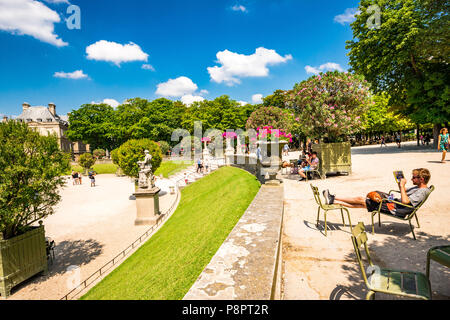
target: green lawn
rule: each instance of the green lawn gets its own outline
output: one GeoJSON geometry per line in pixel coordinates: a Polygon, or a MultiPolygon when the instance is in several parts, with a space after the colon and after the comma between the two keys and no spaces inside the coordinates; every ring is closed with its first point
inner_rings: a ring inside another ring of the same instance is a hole
{"type": "Polygon", "coordinates": [[[98,300],[121,300],[125,299],[138,300],[175,300],[182,299],[211,259],[252,201],[259,189],[260,185],[256,178],[245,171],[231,167],[224,167],[183,189],[180,204],[171,218],[140,248],[116,269],[86,294],[81,299],[98,300]]]}
{"type": "Polygon", "coordinates": [[[154,174],[159,177],[162,173],[165,178],[166,178],[188,167],[192,166],[193,162],[194,161],[185,161],[187,162],[179,161],[165,161],[161,163],[160,167],[156,170],[154,174]]]}
{"type": "MultiPolygon", "coordinates": [[[[116,173],[118,167],[114,164],[96,164],[93,166],[94,172],[95,170],[97,174],[112,174],[116,173]]],[[[73,166],[72,165],[72,170],[74,170],[80,172],[84,172],[84,170],[81,166],[77,165],[73,166]]],[[[70,174],[70,173],[71,172],[67,173],[70,174]]]]}

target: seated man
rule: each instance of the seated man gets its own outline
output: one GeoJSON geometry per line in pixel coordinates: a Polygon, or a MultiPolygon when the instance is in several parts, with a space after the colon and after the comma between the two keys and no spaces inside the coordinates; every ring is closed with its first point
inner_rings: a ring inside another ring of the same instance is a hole
{"type": "MultiPolygon", "coordinates": [[[[430,192],[430,190],[427,186],[431,176],[429,170],[424,168],[422,168],[413,170],[412,175],[412,181],[415,186],[407,189],[405,187],[407,180],[404,178],[400,180],[398,184],[401,196],[401,199],[392,199],[398,202],[415,207],[423,201],[430,192]]],[[[353,208],[366,208],[370,212],[377,210],[380,203],[365,197],[357,197],[349,198],[339,197],[335,195],[331,195],[327,189],[323,193],[327,204],[340,204],[346,207],[353,208]]],[[[411,213],[413,209],[394,203],[387,201],[389,202],[383,202],[381,209],[381,212],[392,214],[400,217],[404,217],[411,213]]],[[[388,195],[379,193],[382,197],[387,198],[388,195]]]]}
{"type": "Polygon", "coordinates": [[[300,174],[301,178],[299,181],[301,181],[307,178],[306,174],[308,173],[306,172],[312,171],[317,169],[319,165],[319,160],[317,156],[317,151],[316,153],[315,151],[311,153],[311,157],[308,158],[307,156],[306,161],[306,166],[301,168],[299,171],[299,176],[300,174]]]}

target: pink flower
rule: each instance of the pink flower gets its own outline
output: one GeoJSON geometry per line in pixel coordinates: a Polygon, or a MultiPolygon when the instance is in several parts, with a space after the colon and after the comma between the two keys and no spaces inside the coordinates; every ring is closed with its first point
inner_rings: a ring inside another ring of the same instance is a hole
{"type": "Polygon", "coordinates": [[[333,106],[331,106],[330,109],[333,110],[336,108],[333,106]]]}

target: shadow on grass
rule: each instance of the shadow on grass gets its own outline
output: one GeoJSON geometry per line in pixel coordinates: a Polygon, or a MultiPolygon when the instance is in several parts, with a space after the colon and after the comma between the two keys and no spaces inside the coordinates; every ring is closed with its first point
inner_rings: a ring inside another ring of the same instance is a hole
{"type": "Polygon", "coordinates": [[[102,252],[103,245],[97,241],[92,239],[87,240],[65,241],[58,243],[57,242],[54,250],[55,256],[53,263],[49,263],[48,272],[46,275],[38,274],[14,287],[11,293],[14,294],[14,293],[30,284],[38,284],[46,281],[56,275],[61,275],[67,272],[67,268],[71,266],[76,266],[80,267],[89,263],[100,255],[102,252]]]}
{"type": "MultiPolygon", "coordinates": [[[[371,226],[366,226],[366,231],[369,237],[368,244],[369,251],[374,264],[381,268],[392,269],[405,270],[425,273],[427,252],[432,246],[444,245],[449,243],[449,236],[444,236],[432,235],[424,232],[416,231],[417,241],[409,236],[403,236],[410,232],[408,224],[404,225],[397,223],[384,223],[381,228],[376,228],[375,232],[394,236],[381,241],[374,239],[371,235],[371,226]]],[[[342,265],[342,271],[353,285],[351,286],[337,285],[330,295],[330,300],[337,300],[342,299],[344,295],[348,298],[353,299],[365,299],[367,291],[354,251],[353,250],[345,256],[345,260],[354,260],[354,265],[342,265]]],[[[450,299],[450,269],[432,261],[430,269],[430,277],[433,299],[450,299]]],[[[376,294],[376,299],[406,299],[394,295],[376,294]]],[[[368,263],[363,252],[363,260],[366,268],[368,263]]]]}

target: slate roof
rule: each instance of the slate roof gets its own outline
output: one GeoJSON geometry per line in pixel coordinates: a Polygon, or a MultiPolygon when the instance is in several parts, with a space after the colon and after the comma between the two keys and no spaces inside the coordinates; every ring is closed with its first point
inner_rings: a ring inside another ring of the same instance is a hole
{"type": "Polygon", "coordinates": [[[51,122],[54,122],[58,123],[58,122],[64,125],[68,125],[68,119],[64,119],[64,116],[60,116],[58,115],[54,116],[48,109],[47,107],[43,106],[33,106],[35,107],[30,107],[22,112],[17,118],[23,120],[24,122],[28,122],[27,118],[28,119],[30,119],[34,122],[50,122],[48,119],[51,119],[51,122]],[[41,121],[38,121],[38,119],[41,119],[41,121]]]}

